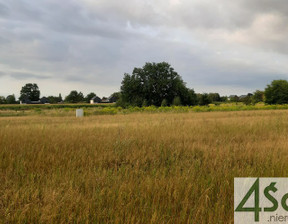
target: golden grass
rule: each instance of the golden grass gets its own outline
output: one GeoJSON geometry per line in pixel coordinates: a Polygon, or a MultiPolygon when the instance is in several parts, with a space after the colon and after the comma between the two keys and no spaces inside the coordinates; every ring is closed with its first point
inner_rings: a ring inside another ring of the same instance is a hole
{"type": "Polygon", "coordinates": [[[214,112],[209,113],[161,114],[141,114],[93,116],[83,118],[38,116],[22,117],[0,117],[0,219],[5,223],[204,223],[233,223],[233,185],[234,177],[246,176],[283,177],[288,176],[288,111],[276,111],[214,112]]]}

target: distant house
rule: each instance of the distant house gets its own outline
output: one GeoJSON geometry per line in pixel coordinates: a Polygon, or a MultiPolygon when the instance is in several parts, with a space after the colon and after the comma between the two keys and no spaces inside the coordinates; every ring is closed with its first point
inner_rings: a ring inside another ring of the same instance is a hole
{"type": "Polygon", "coordinates": [[[228,98],[228,100],[230,100],[238,96],[236,95],[230,95],[228,98]]]}
{"type": "Polygon", "coordinates": [[[236,95],[230,95],[228,98],[228,100],[234,102],[238,102],[239,101],[239,97],[236,95]]]}
{"type": "Polygon", "coordinates": [[[112,96],[110,98],[109,96],[109,101],[110,103],[114,103],[119,99],[115,96],[112,96]]]}
{"type": "Polygon", "coordinates": [[[97,97],[99,96],[95,96],[90,100],[90,104],[101,103],[101,98],[97,97]]]}
{"type": "Polygon", "coordinates": [[[31,104],[31,100],[27,97],[25,98],[21,100],[20,99],[20,104],[31,104]]]}
{"type": "Polygon", "coordinates": [[[239,98],[240,101],[243,100],[248,96],[246,95],[241,95],[239,98]]]}
{"type": "Polygon", "coordinates": [[[27,97],[20,101],[20,104],[45,104],[49,103],[49,101],[47,97],[42,97],[40,100],[36,101],[32,101],[27,97]]]}
{"type": "Polygon", "coordinates": [[[25,98],[19,102],[21,103],[19,104],[41,104],[40,100],[36,101],[32,101],[27,97],[25,98]]]}
{"type": "Polygon", "coordinates": [[[40,100],[41,104],[48,104],[49,102],[48,98],[46,97],[42,97],[40,100]]]}
{"type": "Polygon", "coordinates": [[[110,100],[108,98],[104,97],[103,97],[101,101],[101,103],[110,103],[110,100]]]}

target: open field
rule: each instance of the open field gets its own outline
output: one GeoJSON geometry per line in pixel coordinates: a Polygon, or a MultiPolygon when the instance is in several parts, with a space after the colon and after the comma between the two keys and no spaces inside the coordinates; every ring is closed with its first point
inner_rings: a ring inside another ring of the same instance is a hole
{"type": "Polygon", "coordinates": [[[17,104],[11,105],[0,105],[0,117],[23,116],[39,115],[44,116],[75,116],[75,109],[79,108],[83,108],[85,112],[85,116],[98,115],[113,115],[120,114],[143,113],[175,113],[198,112],[204,112],[227,111],[242,111],[265,110],[288,110],[288,104],[274,105],[266,105],[263,103],[259,103],[255,105],[246,105],[242,103],[225,103],[214,105],[216,104],[210,104],[206,106],[177,106],[157,107],[153,106],[143,107],[130,107],[126,108],[118,107],[115,103],[95,104],[89,104],[35,104],[21,105],[17,104]]]}
{"type": "Polygon", "coordinates": [[[288,173],[288,110],[274,110],[264,111],[251,111],[196,113],[140,113],[109,115],[93,115],[78,119],[71,116],[53,116],[34,113],[29,116],[7,117],[0,117],[0,223],[126,223],[233,223],[233,178],[250,176],[273,177],[286,177],[288,173]]]}

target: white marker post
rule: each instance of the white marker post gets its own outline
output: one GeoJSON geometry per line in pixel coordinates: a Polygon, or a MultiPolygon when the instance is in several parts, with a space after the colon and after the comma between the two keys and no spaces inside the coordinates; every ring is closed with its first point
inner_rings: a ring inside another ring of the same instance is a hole
{"type": "Polygon", "coordinates": [[[83,117],[84,116],[84,112],[83,109],[76,109],[76,117],[83,117]]]}

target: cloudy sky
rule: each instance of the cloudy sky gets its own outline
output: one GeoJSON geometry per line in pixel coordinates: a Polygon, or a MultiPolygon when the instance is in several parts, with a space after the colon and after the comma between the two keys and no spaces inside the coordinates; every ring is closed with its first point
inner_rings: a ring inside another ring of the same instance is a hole
{"type": "Polygon", "coordinates": [[[243,94],[264,88],[274,79],[288,79],[288,3],[284,0],[155,0],[12,0],[0,0],[0,95],[6,96],[13,93],[18,97],[21,87],[27,83],[37,83],[42,95],[66,95],[72,90],[81,91],[85,94],[93,92],[100,96],[108,96],[112,93],[119,90],[124,73],[131,73],[134,67],[141,67],[147,62],[158,62],[167,61],[180,74],[189,87],[200,93],[207,92],[218,92],[222,95],[243,94]]]}

